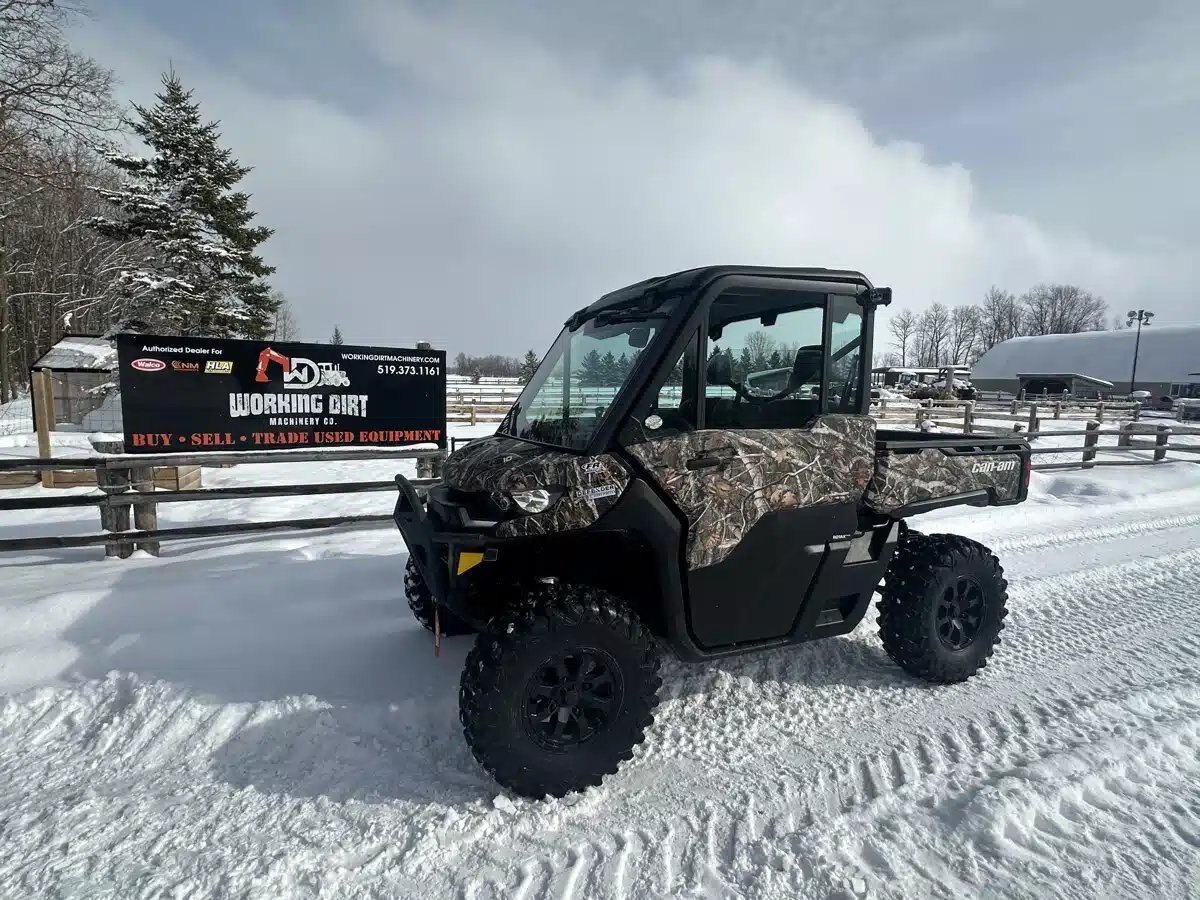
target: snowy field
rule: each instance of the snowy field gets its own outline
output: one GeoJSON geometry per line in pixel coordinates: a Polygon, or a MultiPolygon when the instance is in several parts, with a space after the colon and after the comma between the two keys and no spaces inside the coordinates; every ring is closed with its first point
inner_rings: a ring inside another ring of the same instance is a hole
{"type": "MultiPolygon", "coordinates": [[[[560,801],[534,802],[504,795],[471,760],[457,723],[456,684],[470,638],[448,639],[439,660],[400,598],[405,549],[392,528],[167,544],[162,558],[104,562],[97,549],[0,556],[0,897],[235,898],[976,897],[1199,897],[1200,878],[1200,465],[1180,464],[1035,474],[1029,502],[1013,509],[948,509],[913,522],[924,531],[958,531],[996,550],[1010,579],[1010,618],[997,655],[980,677],[953,687],[929,687],[902,674],[882,653],[871,618],[848,636],[718,663],[666,666],[659,718],[633,763],[598,789],[560,801]]],[[[162,525],[388,510],[390,494],[161,505],[162,525]]],[[[206,469],[205,485],[390,477],[398,465],[384,461],[206,469]]],[[[95,532],[95,510],[64,510],[38,515],[0,513],[0,535],[95,532]]],[[[1,453],[29,452],[13,438],[1,453]]]]}

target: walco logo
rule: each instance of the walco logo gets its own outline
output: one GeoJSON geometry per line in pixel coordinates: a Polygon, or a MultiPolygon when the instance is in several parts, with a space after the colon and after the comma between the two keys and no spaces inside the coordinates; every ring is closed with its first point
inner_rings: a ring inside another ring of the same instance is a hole
{"type": "Polygon", "coordinates": [[[976,462],[972,468],[972,473],[987,473],[1013,471],[1018,465],[1016,460],[999,461],[995,460],[988,460],[990,461],[976,462]]]}
{"type": "Polygon", "coordinates": [[[260,354],[256,370],[255,382],[264,383],[269,381],[268,369],[272,362],[280,365],[284,375],[283,380],[285,389],[310,389],[317,386],[347,387],[351,384],[348,374],[332,363],[324,362],[319,364],[306,358],[289,357],[267,346],[260,354]]]}
{"type": "Polygon", "coordinates": [[[131,361],[131,367],[139,371],[148,372],[160,371],[166,369],[166,363],[160,360],[147,358],[141,358],[131,361]]]}
{"type": "Polygon", "coordinates": [[[233,370],[233,362],[228,360],[210,360],[205,363],[204,374],[232,374],[233,370]]]}

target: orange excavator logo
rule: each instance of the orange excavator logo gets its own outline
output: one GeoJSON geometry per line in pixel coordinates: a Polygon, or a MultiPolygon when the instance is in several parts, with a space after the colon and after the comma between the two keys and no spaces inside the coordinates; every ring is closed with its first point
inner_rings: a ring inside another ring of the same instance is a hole
{"type": "Polygon", "coordinates": [[[260,352],[256,369],[255,382],[264,383],[269,381],[267,370],[269,364],[273,362],[280,364],[285,375],[291,373],[292,365],[290,358],[268,346],[260,352]]]}

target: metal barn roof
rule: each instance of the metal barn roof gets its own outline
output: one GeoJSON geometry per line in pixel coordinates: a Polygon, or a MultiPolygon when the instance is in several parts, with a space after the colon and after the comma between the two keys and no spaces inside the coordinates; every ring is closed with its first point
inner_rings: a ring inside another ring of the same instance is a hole
{"type": "Polygon", "coordinates": [[[117,366],[117,352],[113,342],[105,338],[87,335],[67,335],[55,344],[32,365],[31,369],[48,369],[62,371],[89,371],[108,372],[117,366]]]}
{"type": "MultiPolygon", "coordinates": [[[[997,345],[985,353],[973,367],[973,379],[1015,379],[1018,373],[1043,371],[1076,372],[1120,383],[1127,383],[1133,360],[1136,331],[1131,329],[1014,338],[997,345]]],[[[1142,329],[1137,374],[1139,382],[1186,382],[1200,367],[1200,324],[1182,325],[1150,325],[1142,329]]]]}

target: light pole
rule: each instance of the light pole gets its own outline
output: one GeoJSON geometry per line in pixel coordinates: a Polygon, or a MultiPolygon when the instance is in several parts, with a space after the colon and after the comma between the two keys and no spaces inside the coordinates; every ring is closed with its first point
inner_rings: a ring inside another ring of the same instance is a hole
{"type": "Polygon", "coordinates": [[[1129,389],[1130,394],[1134,393],[1136,376],[1138,355],[1140,347],[1140,333],[1143,325],[1149,325],[1155,313],[1142,309],[1128,311],[1128,317],[1127,326],[1131,327],[1137,321],[1137,331],[1135,341],[1135,349],[1129,389]]]}

